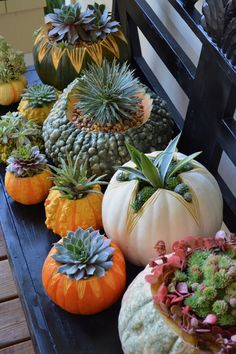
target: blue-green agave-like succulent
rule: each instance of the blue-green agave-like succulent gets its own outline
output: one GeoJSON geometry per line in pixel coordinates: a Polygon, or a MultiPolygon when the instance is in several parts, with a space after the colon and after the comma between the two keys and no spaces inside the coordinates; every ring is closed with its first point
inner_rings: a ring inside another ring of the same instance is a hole
{"type": "Polygon", "coordinates": [[[99,230],[94,230],[92,227],[85,230],[81,228],[77,229],[75,232],[69,231],[66,237],[63,238],[62,243],[55,244],[55,247],[58,253],[52,256],[56,261],[62,264],[58,269],[59,273],[68,275],[69,278],[78,280],[82,279],[86,279],[92,276],[96,276],[100,277],[104,276],[106,271],[111,268],[113,264],[112,259],[114,251],[114,248],[110,247],[111,240],[104,238],[104,235],[100,234],[99,230]]]}

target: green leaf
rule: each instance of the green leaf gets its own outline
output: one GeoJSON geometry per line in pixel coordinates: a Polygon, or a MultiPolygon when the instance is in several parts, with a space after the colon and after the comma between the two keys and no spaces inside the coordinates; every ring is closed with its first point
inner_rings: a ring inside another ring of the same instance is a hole
{"type": "Polygon", "coordinates": [[[180,138],[181,134],[179,134],[169,143],[167,147],[164,151],[162,155],[162,157],[159,161],[159,170],[163,185],[165,180],[167,172],[173,158],[173,156],[176,150],[176,147],[180,138]]]}
{"type": "Polygon", "coordinates": [[[178,163],[168,175],[167,177],[168,179],[175,174],[181,169],[189,162],[195,158],[203,152],[196,152],[191,155],[186,157],[178,163]]]}
{"type": "Polygon", "coordinates": [[[123,171],[128,172],[131,174],[135,175],[137,178],[142,180],[148,183],[149,182],[147,178],[144,177],[146,176],[142,175],[144,174],[135,169],[131,167],[126,166],[122,166],[117,168],[119,168],[119,169],[123,171]]]}
{"type": "Polygon", "coordinates": [[[127,143],[126,146],[131,158],[131,159],[140,170],[142,169],[141,166],[141,155],[140,151],[139,151],[134,147],[131,145],[127,143]]]}
{"type": "Polygon", "coordinates": [[[163,185],[158,169],[155,166],[151,161],[145,154],[141,153],[141,165],[142,171],[144,175],[152,186],[157,189],[162,187],[163,185]]]}

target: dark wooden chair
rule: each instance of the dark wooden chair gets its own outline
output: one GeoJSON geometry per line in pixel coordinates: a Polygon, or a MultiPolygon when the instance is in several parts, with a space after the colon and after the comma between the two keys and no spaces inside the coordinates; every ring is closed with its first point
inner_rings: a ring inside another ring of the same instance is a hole
{"type": "MultiPolygon", "coordinates": [[[[113,11],[115,16],[121,23],[129,41],[129,57],[132,64],[143,81],[167,101],[174,121],[176,132],[182,130],[180,149],[186,153],[202,150],[201,161],[216,177],[222,191],[224,199],[224,221],[230,230],[236,231],[236,200],[229,186],[225,182],[218,172],[219,162],[224,151],[236,166],[236,122],[233,118],[236,105],[235,93],[236,75],[235,22],[231,29],[226,29],[232,16],[236,17],[236,10],[233,6],[231,1],[223,0],[215,0],[215,5],[221,2],[221,6],[226,23],[215,30],[214,20],[209,17],[206,4],[205,12],[206,16],[202,23],[208,31],[208,34],[200,24],[201,16],[194,6],[197,0],[168,0],[203,44],[198,67],[194,66],[183,50],[177,43],[145,0],[113,0],[113,11]],[[182,118],[169,97],[153,74],[142,55],[138,31],[140,29],[189,98],[189,104],[185,121],[182,118]]],[[[25,312],[36,351],[41,354],[122,354],[117,328],[117,321],[120,306],[120,302],[101,314],[86,317],[70,315],[53,304],[45,294],[42,287],[41,276],[42,265],[51,246],[58,239],[44,225],[44,210],[42,205],[31,207],[24,207],[12,202],[5,192],[3,184],[4,176],[4,166],[0,170],[1,183],[0,190],[0,221],[8,252],[9,257],[25,312]]],[[[128,265],[128,277],[130,282],[138,270],[128,265]]],[[[28,77],[31,82],[37,80],[32,69],[28,73],[28,77]]],[[[232,183],[236,184],[236,175],[232,183]]],[[[0,108],[0,114],[4,111],[0,108]]]]}

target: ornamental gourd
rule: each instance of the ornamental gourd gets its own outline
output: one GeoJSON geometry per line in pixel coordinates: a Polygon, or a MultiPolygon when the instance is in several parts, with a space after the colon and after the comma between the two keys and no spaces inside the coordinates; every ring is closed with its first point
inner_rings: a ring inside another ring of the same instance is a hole
{"type": "Polygon", "coordinates": [[[40,84],[38,85],[34,85],[25,90],[22,96],[21,102],[19,103],[18,110],[23,117],[29,120],[32,120],[38,124],[42,125],[42,124],[47,117],[53,106],[58,97],[57,91],[54,87],[47,85],[40,84]]]}
{"type": "Polygon", "coordinates": [[[61,162],[61,168],[50,166],[55,173],[53,178],[55,186],[51,189],[45,202],[46,222],[46,226],[62,237],[66,236],[68,231],[75,231],[78,227],[87,228],[91,226],[97,229],[102,229],[102,224],[101,211],[103,194],[102,194],[100,185],[108,183],[101,181],[102,175],[99,179],[94,176],[88,178],[86,166],[81,164],[78,167],[78,158],[74,164],[69,156],[67,157],[67,162],[63,160],[61,162]]]}
{"type": "Polygon", "coordinates": [[[94,63],[97,65],[101,65],[103,58],[111,59],[115,58],[120,59],[126,59],[127,43],[123,34],[119,29],[119,22],[110,20],[112,19],[105,5],[99,5],[95,3],[94,6],[89,5],[83,13],[79,1],[74,4],[62,5],[61,9],[54,9],[54,13],[46,15],[46,24],[37,32],[33,50],[35,67],[40,78],[43,82],[53,86],[60,90],[62,90],[77,77],[78,77],[82,70],[86,68],[89,63],[94,63]]]}
{"type": "Polygon", "coordinates": [[[54,106],[43,126],[43,135],[47,154],[53,161],[55,165],[59,164],[61,158],[65,159],[66,155],[70,154],[75,162],[77,155],[82,163],[87,161],[88,175],[107,175],[107,179],[114,174],[114,166],[122,164],[128,161],[129,157],[125,143],[129,143],[146,152],[165,148],[172,134],[172,122],[164,102],[140,83],[134,76],[134,72],[130,70],[127,64],[120,65],[114,61],[111,65],[105,60],[101,67],[94,65],[89,66],[88,70],[84,71],[82,77],[74,81],[64,92],[54,106]]]}
{"type": "Polygon", "coordinates": [[[204,166],[194,160],[190,162],[198,153],[188,156],[174,152],[180,136],[177,136],[168,146],[164,152],[155,152],[147,156],[131,146],[128,147],[132,161],[121,167],[112,178],[104,195],[102,211],[103,225],[107,236],[112,238],[119,246],[128,260],[138,265],[146,265],[155,254],[154,247],[158,240],[164,240],[167,246],[167,251],[171,251],[171,244],[185,235],[199,235],[206,236],[215,233],[222,223],[222,195],[215,179],[204,166]]]}
{"type": "Polygon", "coordinates": [[[0,104],[5,106],[10,105],[19,101],[24,90],[27,85],[27,82],[24,76],[26,69],[24,61],[23,53],[15,51],[6,41],[1,35],[0,38],[0,104]]]}
{"type": "Polygon", "coordinates": [[[51,174],[47,167],[47,161],[44,155],[40,153],[38,147],[22,146],[14,151],[7,161],[8,165],[6,169],[5,182],[5,187],[7,192],[13,200],[25,205],[30,205],[37,204],[45,200],[49,192],[49,190],[52,185],[52,181],[50,180],[51,174]]]}
{"type": "Polygon", "coordinates": [[[44,288],[49,297],[59,306],[70,313],[89,315],[102,311],[110,306],[118,300],[125,288],[126,276],[124,257],[119,249],[114,243],[107,239],[96,230],[89,228],[86,230],[79,228],[75,233],[70,231],[67,236],[53,246],[44,263],[42,273],[42,279],[44,288]]]}

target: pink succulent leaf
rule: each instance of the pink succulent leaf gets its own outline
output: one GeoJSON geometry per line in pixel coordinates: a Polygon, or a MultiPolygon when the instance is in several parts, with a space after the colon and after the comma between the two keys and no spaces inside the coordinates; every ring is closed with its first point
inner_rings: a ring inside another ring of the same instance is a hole
{"type": "Polygon", "coordinates": [[[156,244],[155,247],[154,247],[157,252],[158,256],[165,256],[166,254],[166,246],[164,241],[163,240],[159,240],[156,244]]]}
{"type": "Polygon", "coordinates": [[[164,302],[166,299],[168,293],[168,289],[167,288],[163,283],[159,288],[156,295],[155,296],[156,301],[157,303],[162,302],[164,302]]]}
{"type": "Polygon", "coordinates": [[[190,325],[191,323],[191,327],[197,328],[199,324],[199,322],[196,318],[192,317],[194,318],[191,318],[190,325]]]}
{"type": "Polygon", "coordinates": [[[149,274],[145,276],[145,281],[146,281],[151,284],[155,284],[157,281],[157,276],[156,276],[152,274],[149,274]]]}
{"type": "Polygon", "coordinates": [[[217,321],[217,316],[214,314],[210,314],[204,319],[203,323],[206,324],[210,324],[212,325],[216,323],[217,321]]]}
{"type": "Polygon", "coordinates": [[[183,301],[183,297],[181,296],[182,297],[177,297],[177,296],[171,300],[171,304],[177,303],[183,301]]]}
{"type": "Polygon", "coordinates": [[[236,334],[234,335],[232,335],[230,339],[232,339],[230,340],[236,343],[236,334]]]}
{"type": "Polygon", "coordinates": [[[225,231],[223,230],[219,230],[215,235],[215,239],[218,240],[226,240],[226,238],[227,236],[225,231]]]}
{"type": "Polygon", "coordinates": [[[210,239],[211,238],[204,238],[204,244],[206,249],[209,250],[217,246],[214,238],[210,239]]]}
{"type": "Polygon", "coordinates": [[[180,268],[180,270],[182,266],[182,262],[180,257],[176,255],[173,255],[167,259],[169,260],[167,261],[169,265],[171,265],[176,268],[180,268]]]}
{"type": "Polygon", "coordinates": [[[182,308],[182,314],[185,315],[189,315],[189,313],[191,309],[191,307],[190,306],[186,306],[182,308]]]}
{"type": "Polygon", "coordinates": [[[187,294],[189,292],[188,289],[187,283],[183,282],[179,282],[176,287],[176,290],[181,294],[187,294]]]}

